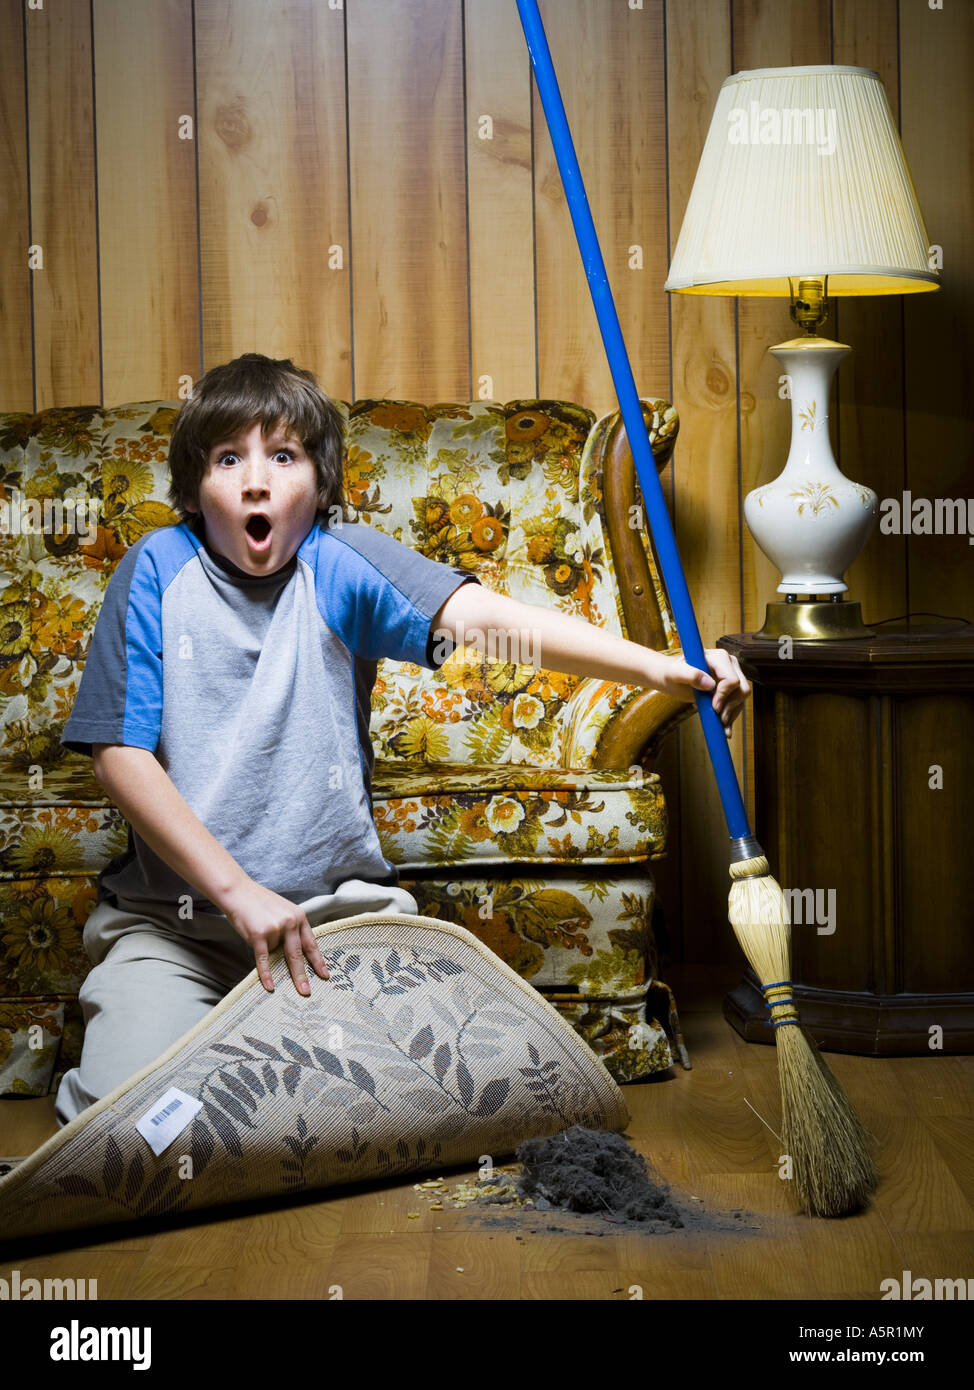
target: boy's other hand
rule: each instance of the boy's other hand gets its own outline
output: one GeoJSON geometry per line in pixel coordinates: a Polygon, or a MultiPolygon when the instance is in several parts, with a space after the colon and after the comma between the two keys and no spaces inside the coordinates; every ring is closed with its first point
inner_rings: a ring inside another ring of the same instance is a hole
{"type": "Polygon", "coordinates": [[[721,717],[726,736],[730,738],[734,721],[742,711],[745,702],[752,692],[752,687],[743,674],[736,656],[721,649],[706,649],[705,653],[711,676],[686,662],[683,658],[656,652],[651,654],[650,686],[685,702],[694,702],[694,690],[713,691],[713,708],[721,717]]]}
{"type": "Polygon", "coordinates": [[[308,920],[300,906],[249,878],[221,906],[235,930],[254,950],[256,967],[262,984],[271,993],[274,987],[268,956],[283,940],[286,959],[295,988],[302,996],[310,993],[304,962],[305,955],[320,978],[329,979],[329,973],[308,920]]]}

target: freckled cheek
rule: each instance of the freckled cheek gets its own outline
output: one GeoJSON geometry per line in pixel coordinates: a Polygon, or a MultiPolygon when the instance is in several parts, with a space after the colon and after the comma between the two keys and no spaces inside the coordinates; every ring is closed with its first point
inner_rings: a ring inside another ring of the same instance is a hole
{"type": "Polygon", "coordinates": [[[289,475],[285,478],[280,479],[278,485],[282,496],[299,500],[314,492],[315,488],[315,480],[314,475],[298,477],[289,475]]]}
{"type": "Polygon", "coordinates": [[[281,487],[279,497],[283,505],[294,514],[316,509],[317,505],[317,481],[314,473],[303,478],[288,478],[281,487]]]}

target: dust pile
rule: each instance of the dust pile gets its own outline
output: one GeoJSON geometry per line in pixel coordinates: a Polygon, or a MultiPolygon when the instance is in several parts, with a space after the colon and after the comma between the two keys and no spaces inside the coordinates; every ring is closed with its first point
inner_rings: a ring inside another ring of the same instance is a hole
{"type": "Polygon", "coordinates": [[[670,1195],[669,1189],[649,1168],[648,1162],[615,1131],[594,1131],[576,1125],[550,1138],[525,1140],[518,1148],[515,1155],[524,1168],[517,1185],[521,1195],[533,1197],[539,1210],[542,1202],[570,1211],[586,1213],[607,1213],[618,1220],[663,1222],[674,1228],[683,1228],[684,1222],[670,1195]]]}
{"type": "MultiPolygon", "coordinates": [[[[521,1208],[517,1218],[511,1217],[504,1225],[533,1223],[532,1230],[604,1234],[613,1227],[649,1233],[742,1231],[761,1228],[741,1209],[728,1214],[708,1214],[699,1198],[691,1197],[688,1205],[681,1207],[656,1169],[616,1131],[594,1130],[575,1125],[550,1137],[526,1140],[516,1149],[517,1164],[497,1169],[475,1184],[461,1184],[452,1195],[454,1206],[477,1210],[487,1207],[521,1208]],[[570,1220],[568,1226],[551,1224],[554,1217],[570,1220]]],[[[499,1224],[493,1212],[491,1224],[499,1224]]]]}

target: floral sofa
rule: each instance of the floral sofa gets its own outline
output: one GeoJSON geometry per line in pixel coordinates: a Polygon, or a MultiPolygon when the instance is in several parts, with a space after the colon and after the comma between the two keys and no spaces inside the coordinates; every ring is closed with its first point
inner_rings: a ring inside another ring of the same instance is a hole
{"type": "MultiPolygon", "coordinates": [[[[621,1082],[680,1063],[689,1067],[672,992],[658,976],[651,861],[666,853],[667,811],[653,759],[662,737],[694,709],[658,692],[547,671],[525,651],[507,663],[471,646],[458,648],[436,673],[412,664],[381,662],[373,695],[373,809],[384,852],[423,912],[467,927],[560,1010],[621,1082]]],[[[0,1094],[44,1095],[79,1058],[83,1030],[77,992],[90,966],[81,941],[99,870],[126,844],[127,823],[92,776],[91,761],[59,746],[108,578],[127,547],[148,529],[179,523],[167,504],[167,444],[179,401],[0,414],[0,1094]]],[[[440,403],[364,400],[340,404],[346,419],[346,496],[351,516],[524,601],[554,607],[661,650],[678,651],[677,635],[645,528],[635,474],[618,411],[597,421],[590,409],[565,401],[440,403]]],[[[654,400],[642,403],[658,468],[669,460],[679,425],[672,405],[654,400]]]]}

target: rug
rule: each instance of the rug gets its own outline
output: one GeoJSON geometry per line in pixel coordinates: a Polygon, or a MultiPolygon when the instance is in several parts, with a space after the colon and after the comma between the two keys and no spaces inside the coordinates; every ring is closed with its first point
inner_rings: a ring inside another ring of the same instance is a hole
{"type": "Polygon", "coordinates": [[[342,918],[313,928],[331,977],[323,981],[305,964],[311,995],[296,993],[281,947],[270,957],[275,989],[268,994],[254,969],[194,1027],[157,1059],[79,1115],[0,1179],[0,1240],[154,1218],[281,1194],[298,1194],[370,1179],[381,1180],[506,1157],[528,1138],[549,1136],[576,1123],[590,1129],[624,1130],[630,1119],[622,1093],[601,1061],[554,1007],[466,929],[437,919],[389,912],[342,918]]]}

